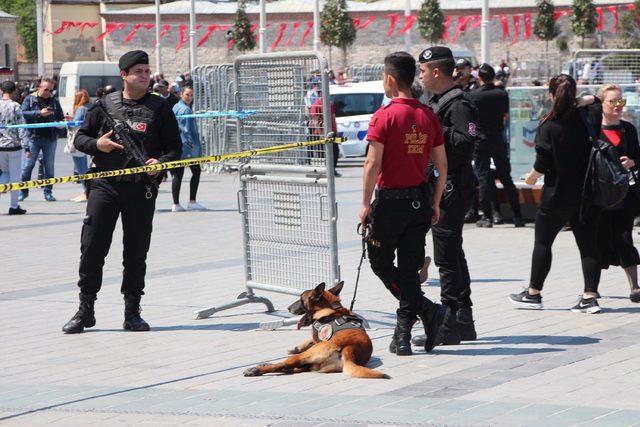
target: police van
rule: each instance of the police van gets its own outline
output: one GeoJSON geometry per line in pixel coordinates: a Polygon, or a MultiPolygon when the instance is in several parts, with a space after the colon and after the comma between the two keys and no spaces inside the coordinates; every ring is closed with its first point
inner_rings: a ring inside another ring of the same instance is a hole
{"type": "Polygon", "coordinates": [[[84,61],[80,62],[67,62],[62,65],[59,76],[58,93],[58,98],[64,113],[68,115],[72,115],[75,94],[81,89],[85,89],[94,102],[97,89],[110,85],[114,86],[117,90],[123,89],[123,82],[120,76],[120,71],[117,63],[113,62],[93,61],[84,61]]]}
{"type": "Polygon", "coordinates": [[[330,98],[335,107],[337,131],[337,135],[348,139],[340,145],[341,157],[358,157],[365,156],[368,143],[366,139],[369,121],[374,112],[390,100],[385,97],[382,80],[329,86],[330,98]]]}

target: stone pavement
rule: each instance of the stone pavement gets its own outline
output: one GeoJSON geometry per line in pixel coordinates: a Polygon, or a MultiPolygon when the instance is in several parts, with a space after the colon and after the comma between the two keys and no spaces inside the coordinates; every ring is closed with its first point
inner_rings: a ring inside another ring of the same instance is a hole
{"type": "MultiPolygon", "coordinates": [[[[169,186],[165,184],[159,197],[149,262],[143,315],[152,325],[151,333],[122,332],[121,267],[121,231],[118,227],[104,273],[104,287],[97,302],[97,326],[80,335],[64,336],[59,329],[77,309],[76,275],[79,256],[79,236],[84,206],[65,201],[80,193],[77,185],[56,186],[57,203],[43,202],[41,190],[34,190],[23,205],[30,213],[22,217],[6,217],[7,196],[0,197],[0,324],[0,422],[9,425],[236,425],[259,426],[442,425],[560,426],[577,425],[618,426],[640,425],[640,342],[638,338],[640,307],[629,302],[627,282],[619,268],[604,272],[601,286],[603,314],[583,315],[569,312],[583,284],[577,248],[570,233],[561,233],[554,247],[554,263],[544,294],[546,310],[537,312],[515,310],[506,297],[527,284],[534,228],[516,229],[508,225],[487,229],[465,228],[465,246],[471,270],[479,341],[453,347],[438,347],[431,355],[417,349],[413,357],[398,357],[386,351],[394,323],[394,302],[365,264],[355,310],[369,319],[375,351],[370,365],[392,376],[390,380],[351,379],[342,374],[306,374],[244,378],[241,373],[246,367],[284,357],[286,349],[306,339],[310,331],[287,327],[274,331],[257,330],[258,323],[284,315],[291,297],[265,293],[280,311],[272,315],[263,312],[263,306],[243,306],[204,320],[191,320],[194,310],[231,301],[244,289],[240,221],[236,208],[236,175],[203,175],[199,201],[210,209],[205,212],[170,213],[169,186]]],[[[340,262],[346,284],[343,299],[350,302],[361,247],[354,229],[360,196],[361,168],[346,168],[338,181],[340,262]]],[[[57,169],[59,175],[70,172],[72,163],[60,153],[57,169]]],[[[424,289],[429,297],[438,299],[438,280],[432,279],[424,289]]],[[[182,194],[188,194],[186,178],[182,194]]]]}

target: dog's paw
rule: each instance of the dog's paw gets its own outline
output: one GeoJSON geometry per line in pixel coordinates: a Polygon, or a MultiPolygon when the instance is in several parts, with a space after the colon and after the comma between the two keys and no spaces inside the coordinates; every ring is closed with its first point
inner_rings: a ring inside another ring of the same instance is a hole
{"type": "Polygon", "coordinates": [[[258,366],[250,368],[249,368],[244,371],[243,374],[246,377],[260,376],[262,374],[261,373],[258,366]]]}
{"type": "Polygon", "coordinates": [[[297,346],[292,348],[291,348],[287,350],[287,353],[292,355],[295,354],[300,354],[302,351],[299,346],[297,346]]]}

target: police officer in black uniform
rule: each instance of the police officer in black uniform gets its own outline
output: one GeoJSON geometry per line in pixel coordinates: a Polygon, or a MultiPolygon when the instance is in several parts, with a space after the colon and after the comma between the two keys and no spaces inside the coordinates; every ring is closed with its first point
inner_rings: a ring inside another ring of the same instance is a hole
{"type": "MultiPolygon", "coordinates": [[[[435,94],[428,102],[439,118],[443,128],[448,165],[448,178],[440,206],[441,210],[440,221],[432,227],[434,250],[434,260],[440,271],[441,302],[451,308],[452,313],[456,313],[457,327],[450,328],[443,344],[458,344],[461,340],[476,340],[476,335],[471,306],[470,278],[464,251],[462,247],[462,233],[465,215],[471,204],[475,190],[474,175],[471,162],[477,134],[477,111],[468,96],[453,78],[454,62],[452,51],[448,47],[435,46],[424,50],[420,55],[420,77],[426,89],[435,94]]],[[[422,337],[416,337],[416,341],[421,342],[422,337]]]]}
{"type": "MultiPolygon", "coordinates": [[[[91,180],[85,219],[81,235],[81,257],[79,269],[80,306],[78,312],[63,327],[64,333],[78,333],[95,325],[94,302],[101,287],[104,260],[108,253],[118,216],[122,216],[123,238],[123,277],[121,289],[125,303],[124,329],[134,331],[148,331],[151,327],[140,317],[140,300],[145,286],[146,258],[150,243],[157,188],[152,181],[154,173],[91,180]]],[[[139,147],[148,159],[145,164],[180,160],[182,147],[176,118],[164,99],[150,94],[147,90],[150,78],[149,58],[146,52],[137,50],[125,53],[119,60],[120,74],[124,82],[124,90],[111,93],[103,98],[106,111],[115,119],[127,123],[140,143],[139,147]]],[[[138,166],[123,146],[110,139],[113,133],[107,126],[101,110],[95,107],[88,111],[84,122],[73,142],[78,150],[94,157],[95,171],[106,171],[138,166]]]]}
{"type": "Polygon", "coordinates": [[[464,58],[459,58],[455,64],[455,69],[454,78],[459,86],[460,85],[465,92],[468,92],[478,87],[478,82],[476,78],[472,75],[472,66],[469,60],[464,58]]]}
{"type": "Polygon", "coordinates": [[[514,215],[514,226],[523,228],[524,222],[522,218],[518,192],[511,177],[511,168],[509,158],[509,146],[504,137],[505,122],[508,118],[509,108],[509,96],[506,90],[494,86],[495,70],[488,64],[482,64],[479,70],[479,77],[482,84],[479,88],[468,93],[478,110],[478,139],[475,156],[475,166],[479,181],[480,195],[480,205],[484,215],[478,222],[479,227],[492,227],[493,223],[492,201],[497,199],[495,183],[495,177],[500,180],[504,188],[514,215]],[[495,174],[491,169],[491,159],[493,159],[495,167],[495,174]]]}

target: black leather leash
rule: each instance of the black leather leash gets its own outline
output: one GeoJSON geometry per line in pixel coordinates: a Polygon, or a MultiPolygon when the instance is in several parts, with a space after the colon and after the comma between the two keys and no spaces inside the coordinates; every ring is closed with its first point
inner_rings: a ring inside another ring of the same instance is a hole
{"type": "Polygon", "coordinates": [[[352,311],[355,303],[362,265],[364,260],[366,256],[366,246],[369,239],[370,238],[371,228],[370,224],[367,222],[364,226],[360,223],[357,224],[357,233],[361,236],[362,246],[362,252],[361,256],[357,270],[357,276],[355,284],[353,297],[350,306],[349,310],[352,311]]]}

